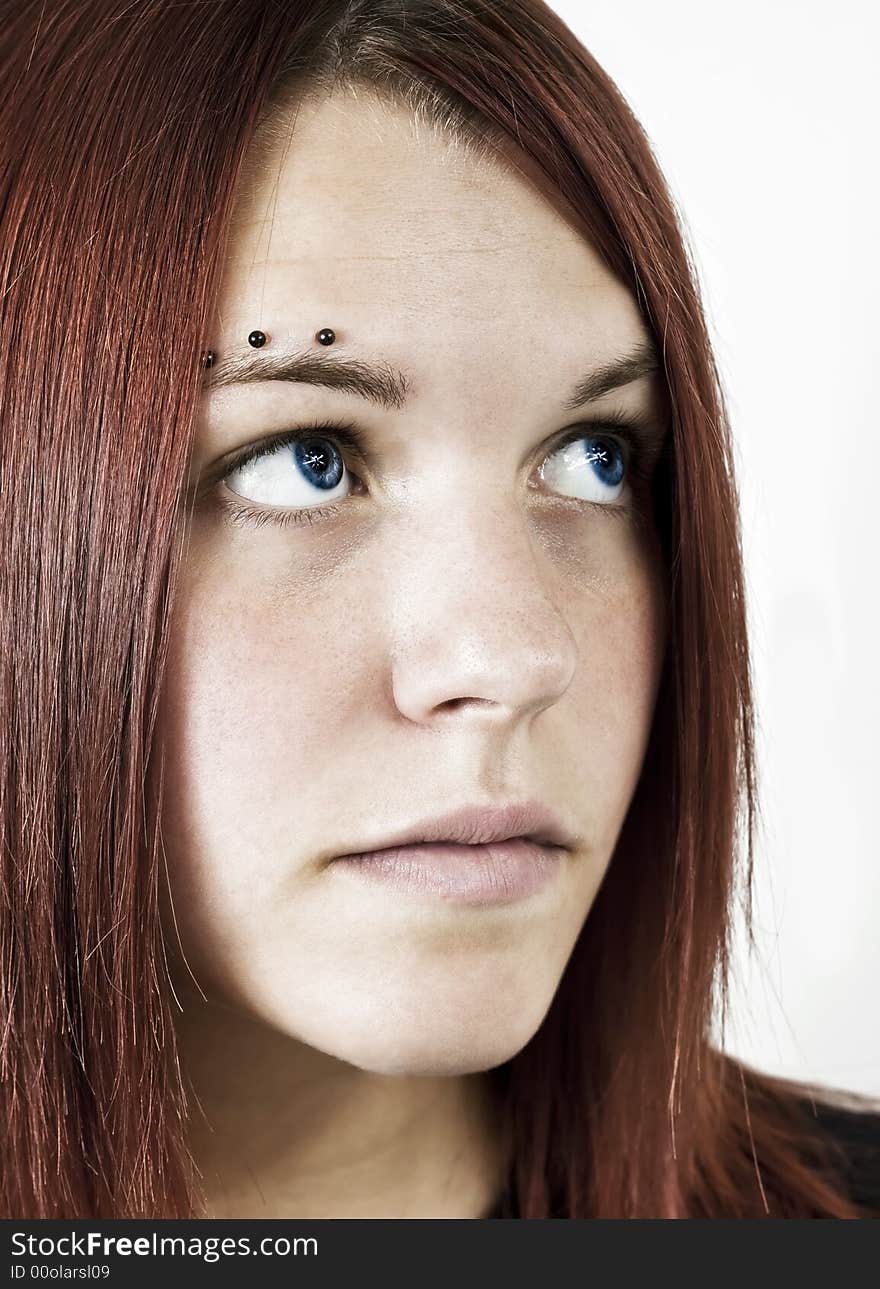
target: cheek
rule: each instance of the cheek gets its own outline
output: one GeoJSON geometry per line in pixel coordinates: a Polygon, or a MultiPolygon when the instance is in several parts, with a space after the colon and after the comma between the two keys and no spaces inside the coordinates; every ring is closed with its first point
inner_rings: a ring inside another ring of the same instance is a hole
{"type": "Polygon", "coordinates": [[[190,772],[218,798],[257,804],[300,781],[299,766],[304,774],[335,734],[357,696],[358,678],[350,665],[362,647],[357,625],[339,598],[343,587],[324,546],[315,548],[278,531],[255,534],[222,526],[208,510],[197,514],[172,625],[165,707],[174,716],[174,742],[190,772]],[[276,779],[284,768],[283,784],[276,779]]]}
{"type": "MultiPolygon", "coordinates": [[[[165,755],[162,826],[174,896],[174,917],[192,966],[198,961],[204,974],[225,955],[219,950],[245,937],[247,910],[283,905],[290,900],[290,882],[298,860],[327,844],[327,810],[337,786],[332,781],[333,749],[341,747],[357,720],[358,680],[342,651],[336,603],[316,596],[307,611],[281,612],[271,607],[271,597],[238,574],[219,578],[211,564],[196,565],[181,586],[171,627],[171,643],[160,709],[158,741],[165,755]]],[[[345,651],[358,650],[358,640],[346,635],[345,651]]],[[[162,922],[171,929],[166,902],[162,922]]]]}
{"type": "Polygon", "coordinates": [[[578,789],[597,805],[592,818],[598,829],[594,837],[599,852],[611,850],[638,781],[650,733],[665,653],[667,630],[667,584],[656,534],[604,519],[595,540],[578,544],[568,540],[555,540],[551,529],[544,534],[552,546],[567,601],[569,622],[578,647],[578,668],[565,698],[561,729],[560,765],[566,765],[566,778],[576,796],[578,789]]]}
{"type": "MultiPolygon", "coordinates": [[[[235,579],[221,587],[206,576],[183,591],[172,627],[172,643],[162,702],[162,729],[169,776],[168,791],[179,820],[187,818],[189,828],[217,833],[229,828],[241,843],[261,847],[282,802],[287,819],[299,817],[314,790],[314,778],[331,747],[351,721],[357,702],[358,681],[343,651],[342,633],[331,628],[338,612],[332,602],[280,616],[235,579]]],[[[346,654],[357,648],[357,640],[345,637],[346,654]]]]}

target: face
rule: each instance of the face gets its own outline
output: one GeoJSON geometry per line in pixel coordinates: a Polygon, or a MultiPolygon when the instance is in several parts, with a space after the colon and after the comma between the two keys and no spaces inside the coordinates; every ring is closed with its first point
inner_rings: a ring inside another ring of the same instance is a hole
{"type": "Polygon", "coordinates": [[[257,327],[269,337],[260,357],[290,349],[330,362],[355,359],[405,374],[406,398],[384,407],[349,388],[269,379],[205,389],[192,466],[193,505],[160,717],[166,795],[162,819],[174,913],[163,905],[165,936],[179,972],[178,942],[204,994],[335,1058],[378,1073],[465,1073],[492,1068],[521,1050],[541,1024],[608,866],[646,751],[665,643],[664,581],[646,488],[610,414],[640,417],[663,431],[658,375],[646,375],[573,411],[563,405],[586,374],[650,339],[635,302],[576,227],[524,168],[477,158],[394,107],[343,95],[299,106],[288,148],[274,143],[254,181],[241,188],[215,329],[204,343],[217,354],[209,381],[229,356],[255,356],[246,338],[257,327]],[[523,897],[480,903],[397,887],[331,861],[462,805],[495,806],[529,799],[547,804],[570,830],[571,849],[555,852],[550,880],[523,897]],[[304,439],[222,477],[231,455],[299,426],[304,439]],[[329,426],[354,426],[356,449],[329,426]],[[314,338],[326,326],[337,334],[328,348],[314,338]]]}

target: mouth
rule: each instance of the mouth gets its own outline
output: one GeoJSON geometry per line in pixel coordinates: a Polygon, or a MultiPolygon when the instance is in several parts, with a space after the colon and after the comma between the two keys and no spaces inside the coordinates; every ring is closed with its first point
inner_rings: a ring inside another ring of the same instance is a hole
{"type": "Polygon", "coordinates": [[[388,886],[411,897],[437,899],[468,905],[510,904],[535,896],[558,878],[566,852],[564,848],[541,843],[521,835],[494,842],[470,844],[443,841],[414,843],[340,856],[331,867],[369,883],[388,886]]]}
{"type": "Polygon", "coordinates": [[[437,844],[472,847],[518,840],[539,846],[572,850],[576,839],[560,816],[539,801],[532,799],[503,806],[483,805],[463,806],[436,817],[422,820],[389,837],[372,839],[346,851],[345,855],[374,853],[407,847],[437,844]]]}

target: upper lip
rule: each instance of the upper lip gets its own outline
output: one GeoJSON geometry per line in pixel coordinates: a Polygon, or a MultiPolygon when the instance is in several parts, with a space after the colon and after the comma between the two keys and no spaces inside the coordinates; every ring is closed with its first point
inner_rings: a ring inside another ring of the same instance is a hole
{"type": "Polygon", "coordinates": [[[503,841],[513,838],[524,838],[540,844],[571,849],[575,839],[557,814],[540,802],[529,800],[501,806],[464,806],[433,818],[423,820],[398,833],[346,853],[353,854],[422,843],[443,842],[472,845],[503,841]]]}

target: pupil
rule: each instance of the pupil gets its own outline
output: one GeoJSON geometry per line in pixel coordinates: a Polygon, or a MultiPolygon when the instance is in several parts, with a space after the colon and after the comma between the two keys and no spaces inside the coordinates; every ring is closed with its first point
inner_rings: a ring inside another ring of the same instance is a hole
{"type": "Polygon", "coordinates": [[[342,475],[343,465],[338,453],[324,439],[315,438],[294,444],[295,455],[298,463],[303,469],[309,481],[318,487],[327,490],[336,487],[342,475]]]}
{"type": "Polygon", "coordinates": [[[621,459],[615,464],[611,463],[611,452],[607,441],[599,439],[594,441],[594,446],[591,456],[591,460],[598,465],[600,470],[611,476],[603,480],[611,486],[614,486],[621,481],[624,471],[623,463],[621,459]]]}

